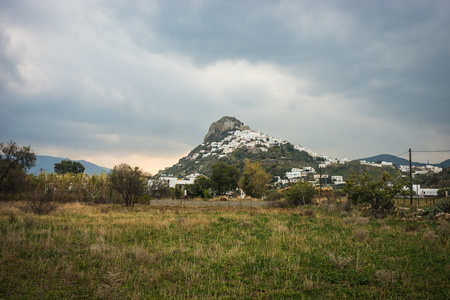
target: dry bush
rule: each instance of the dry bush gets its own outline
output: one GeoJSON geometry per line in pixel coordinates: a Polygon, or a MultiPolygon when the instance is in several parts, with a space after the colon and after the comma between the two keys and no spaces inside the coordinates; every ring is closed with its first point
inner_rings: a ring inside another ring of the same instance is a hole
{"type": "Polygon", "coordinates": [[[26,200],[26,204],[22,207],[20,208],[25,212],[32,213],[40,215],[46,215],[53,211],[58,207],[56,203],[53,202],[51,196],[49,195],[37,193],[33,195],[29,195],[26,200]]]}
{"type": "Polygon", "coordinates": [[[109,247],[108,246],[105,241],[103,237],[98,237],[95,243],[91,245],[89,249],[90,249],[91,254],[99,256],[103,256],[107,251],[109,247]]]}
{"type": "Polygon", "coordinates": [[[367,230],[361,230],[357,231],[353,236],[353,240],[354,239],[361,241],[365,241],[363,240],[367,239],[368,235],[369,235],[369,231],[367,230]]]}
{"type": "Polygon", "coordinates": [[[365,225],[369,224],[369,218],[354,216],[350,217],[348,217],[344,218],[344,223],[349,224],[361,225],[365,225]]]}
{"type": "Polygon", "coordinates": [[[99,298],[104,299],[118,299],[120,298],[119,289],[123,282],[125,278],[124,274],[122,272],[112,271],[108,271],[104,276],[102,282],[102,283],[96,294],[99,298]]]}
{"type": "Polygon", "coordinates": [[[330,253],[329,256],[330,262],[336,267],[340,269],[344,269],[346,267],[352,262],[353,258],[352,256],[345,257],[341,256],[336,256],[332,253],[330,253]]]}
{"type": "Polygon", "coordinates": [[[148,251],[142,246],[134,246],[131,250],[131,254],[134,259],[136,263],[141,264],[149,262],[152,260],[152,257],[148,251]]]}
{"type": "Polygon", "coordinates": [[[376,278],[381,282],[395,282],[397,277],[396,273],[395,271],[387,270],[377,270],[375,273],[376,278]]]}
{"type": "Polygon", "coordinates": [[[247,220],[243,222],[240,224],[242,227],[248,227],[250,228],[255,226],[256,225],[252,222],[247,220]]]}
{"type": "Polygon", "coordinates": [[[425,240],[429,242],[434,242],[437,238],[438,237],[435,233],[434,231],[430,230],[426,231],[423,235],[424,240],[425,240]]]}

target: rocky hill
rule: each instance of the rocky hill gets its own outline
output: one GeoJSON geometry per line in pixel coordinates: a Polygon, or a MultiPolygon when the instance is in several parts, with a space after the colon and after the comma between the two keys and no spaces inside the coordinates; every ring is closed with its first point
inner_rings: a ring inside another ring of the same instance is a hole
{"type": "Polygon", "coordinates": [[[233,117],[226,116],[215,122],[212,123],[202,143],[193,149],[187,156],[180,159],[178,163],[171,167],[159,172],[159,174],[173,175],[180,177],[196,173],[204,174],[208,176],[211,172],[211,165],[219,160],[235,164],[242,170],[245,159],[256,160],[261,161],[264,168],[269,171],[274,175],[283,176],[285,172],[295,167],[296,168],[307,166],[311,166],[317,168],[320,161],[327,159],[324,157],[320,157],[312,151],[298,145],[292,145],[288,142],[265,134],[257,130],[253,130],[247,125],[233,117]]]}
{"type": "Polygon", "coordinates": [[[318,172],[319,164],[326,164],[323,174],[331,176],[340,175],[346,178],[353,172],[357,174],[364,172],[368,173],[374,178],[378,178],[385,171],[396,177],[400,172],[392,166],[382,167],[377,167],[361,164],[356,161],[347,162],[343,164],[335,159],[320,155],[300,145],[293,145],[287,141],[282,140],[252,129],[234,117],[226,116],[212,123],[202,143],[196,147],[186,156],[180,159],[178,163],[158,173],[160,175],[182,177],[192,174],[199,173],[207,176],[211,175],[211,165],[220,160],[230,164],[236,164],[241,171],[243,168],[245,159],[261,162],[263,167],[274,176],[284,177],[287,172],[294,168],[312,167],[318,172]]]}

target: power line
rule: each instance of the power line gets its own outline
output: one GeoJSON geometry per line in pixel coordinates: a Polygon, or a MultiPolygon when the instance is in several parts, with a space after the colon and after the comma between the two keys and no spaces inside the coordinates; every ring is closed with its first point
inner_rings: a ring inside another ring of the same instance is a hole
{"type": "Polygon", "coordinates": [[[424,151],[414,150],[411,152],[422,152],[426,153],[426,152],[430,153],[445,152],[450,152],[450,150],[434,150],[424,151]]]}
{"type": "Polygon", "coordinates": [[[409,149],[408,151],[406,151],[400,154],[394,156],[400,157],[399,156],[409,153],[409,149]]]}
{"type": "MultiPolygon", "coordinates": [[[[411,152],[416,153],[441,153],[450,152],[450,150],[411,150],[411,152]]],[[[408,153],[410,152],[408,151],[410,150],[406,151],[400,154],[394,155],[398,157],[399,157],[408,153]]]]}

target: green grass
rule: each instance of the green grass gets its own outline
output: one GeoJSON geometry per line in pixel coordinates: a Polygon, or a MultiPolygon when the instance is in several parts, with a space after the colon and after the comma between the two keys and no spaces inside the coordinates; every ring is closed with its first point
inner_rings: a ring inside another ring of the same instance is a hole
{"type": "Polygon", "coordinates": [[[231,299],[344,298],[374,298],[449,299],[450,259],[447,223],[442,224],[428,220],[419,222],[390,218],[381,220],[364,218],[356,214],[328,213],[318,207],[278,209],[236,209],[205,207],[170,207],[165,210],[155,206],[140,206],[133,209],[115,206],[86,206],[79,204],[67,204],[48,216],[27,216],[10,203],[0,203],[0,298],[11,299],[97,298],[140,299],[219,298],[231,299]]]}

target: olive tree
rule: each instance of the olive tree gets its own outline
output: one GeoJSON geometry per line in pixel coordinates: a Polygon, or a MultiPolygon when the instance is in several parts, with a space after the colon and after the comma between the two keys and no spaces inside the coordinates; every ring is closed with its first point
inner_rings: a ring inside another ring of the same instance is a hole
{"type": "Polygon", "coordinates": [[[11,141],[7,143],[1,142],[0,145],[0,189],[8,192],[16,190],[23,185],[26,175],[26,171],[34,166],[36,161],[36,154],[31,150],[30,146],[19,147],[15,142],[11,141]]]}
{"type": "Polygon", "coordinates": [[[134,206],[137,199],[140,195],[144,194],[146,183],[146,179],[142,170],[137,167],[133,168],[127,164],[123,163],[119,165],[114,167],[109,174],[109,181],[112,189],[116,190],[122,197],[125,203],[125,206],[134,206]]]}
{"type": "Polygon", "coordinates": [[[302,204],[304,205],[313,203],[312,202],[313,197],[317,194],[317,191],[312,183],[302,179],[290,186],[286,192],[286,198],[293,202],[293,204],[298,205],[302,204]]]}
{"type": "Polygon", "coordinates": [[[378,181],[373,181],[371,176],[366,173],[363,173],[358,176],[354,173],[349,176],[343,189],[343,191],[347,194],[350,201],[355,204],[369,204],[371,209],[371,215],[378,217],[383,217],[387,211],[394,206],[394,198],[403,188],[406,184],[403,178],[394,180],[389,173],[384,172],[378,181]]]}

